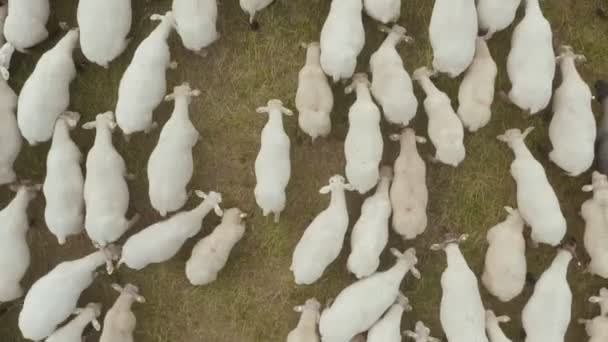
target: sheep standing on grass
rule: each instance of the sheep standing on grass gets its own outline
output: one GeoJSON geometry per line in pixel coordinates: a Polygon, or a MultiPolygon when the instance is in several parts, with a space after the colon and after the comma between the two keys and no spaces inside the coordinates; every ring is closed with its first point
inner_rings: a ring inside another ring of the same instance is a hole
{"type": "Polygon", "coordinates": [[[397,22],[400,16],[401,10],[401,0],[364,0],[364,8],[366,13],[372,18],[384,24],[387,24],[391,22],[397,22]]]}
{"type": "Polygon", "coordinates": [[[367,342],[402,342],[401,326],[401,322],[404,311],[411,311],[412,307],[410,306],[408,298],[403,295],[404,294],[399,293],[396,302],[387,311],[369,330],[367,337],[367,342]]]}
{"type": "Polygon", "coordinates": [[[239,0],[240,8],[249,15],[249,23],[251,30],[259,30],[259,24],[255,17],[256,13],[262,10],[268,6],[276,0],[239,0]]]}
{"type": "Polygon", "coordinates": [[[484,38],[488,40],[497,32],[505,29],[514,21],[517,10],[522,0],[479,0],[477,4],[477,9],[479,25],[480,29],[487,31],[487,32],[484,38]]]}
{"type": "Polygon", "coordinates": [[[191,179],[193,172],[193,162],[192,149],[200,139],[200,134],[190,120],[188,107],[192,98],[201,95],[198,89],[192,90],[187,82],[182,85],[175,87],[173,93],[165,97],[166,101],[175,100],[175,106],[170,118],[163,127],[157,144],[150,156],[147,169],[149,188],[149,195],[152,206],[164,217],[170,212],[178,210],[186,203],[188,196],[186,188],[191,179]]]}
{"type": "Polygon", "coordinates": [[[113,284],[112,288],[120,293],[118,298],[112,307],[106,314],[104,321],[103,331],[102,331],[99,342],[133,342],[133,333],[136,327],[136,318],[131,309],[133,302],[145,303],[145,298],[139,294],[139,290],[136,285],[128,284],[123,287],[117,284],[113,284]]]}
{"type": "Polygon", "coordinates": [[[488,337],[490,342],[512,342],[512,340],[507,337],[502,330],[499,323],[506,323],[510,321],[510,318],[507,316],[496,316],[492,310],[486,310],[486,329],[488,337]]]}
{"type": "Polygon", "coordinates": [[[245,232],[245,224],[243,221],[248,215],[237,208],[231,208],[224,212],[222,218],[222,223],[215,228],[212,233],[199,241],[194,247],[190,257],[186,263],[186,276],[192,285],[206,285],[216,280],[219,272],[223,269],[227,262],[231,251],[238,241],[240,241],[245,232]]]}
{"type": "Polygon", "coordinates": [[[70,101],[69,85],[76,78],[76,70],[72,54],[78,42],[79,29],[72,29],[51,49],[42,55],[38,61],[34,70],[24,84],[18,99],[17,116],[20,131],[31,146],[51,139],[56,120],[68,108],[70,101]]]}
{"type": "Polygon", "coordinates": [[[296,328],[291,331],[290,332],[287,337],[287,342],[320,342],[319,336],[317,330],[317,324],[320,318],[320,303],[314,298],[307,300],[304,305],[295,306],[293,311],[301,313],[300,319],[296,328]]]}
{"type": "Polygon", "coordinates": [[[77,308],[73,314],[77,316],[66,324],[57,330],[44,341],[47,342],[83,342],[84,340],[82,335],[85,328],[91,323],[96,332],[101,330],[101,326],[97,319],[101,314],[102,304],[98,303],[90,303],[84,308],[77,308]]]}
{"type": "Polygon", "coordinates": [[[579,319],[578,322],[585,325],[585,329],[588,336],[590,337],[589,342],[603,342],[608,340],[608,289],[602,287],[599,292],[599,296],[592,296],[589,298],[589,302],[599,304],[601,311],[599,315],[592,319],[579,319]]]}
{"type": "Polygon", "coordinates": [[[12,183],[18,179],[14,170],[14,163],[18,156],[22,146],[22,137],[18,126],[18,122],[15,114],[17,106],[17,96],[8,83],[10,61],[15,50],[13,46],[7,43],[0,48],[0,73],[2,77],[0,80],[0,139],[2,143],[0,147],[0,186],[5,184],[12,183]]]}
{"type": "Polygon", "coordinates": [[[49,0],[8,0],[8,15],[4,22],[3,34],[7,42],[14,46],[19,52],[27,52],[27,49],[34,46],[47,39],[49,35],[46,27],[50,14],[50,7],[49,0]]]}
{"type": "Polygon", "coordinates": [[[592,184],[583,187],[583,191],[593,191],[593,197],[585,201],[581,207],[580,214],[585,221],[584,244],[586,250],[591,259],[586,271],[604,278],[608,278],[608,205],[606,197],[608,189],[608,181],[606,176],[594,171],[592,177],[592,184]]]}
{"type": "Polygon", "coordinates": [[[374,97],[383,108],[384,115],[387,121],[393,124],[407,126],[417,113],[418,102],[414,94],[412,81],[409,75],[405,69],[401,57],[396,49],[396,45],[402,41],[409,43],[413,43],[413,38],[406,35],[406,29],[398,25],[394,25],[390,30],[388,27],[381,26],[381,32],[389,33],[387,37],[378,49],[370,58],[370,67],[372,75],[371,91],[374,97]]]}
{"type": "Polygon", "coordinates": [[[176,31],[180,36],[183,44],[187,49],[195,52],[201,56],[206,56],[206,48],[220,38],[216,28],[217,12],[217,0],[173,0],[172,7],[176,24],[176,31]]]}

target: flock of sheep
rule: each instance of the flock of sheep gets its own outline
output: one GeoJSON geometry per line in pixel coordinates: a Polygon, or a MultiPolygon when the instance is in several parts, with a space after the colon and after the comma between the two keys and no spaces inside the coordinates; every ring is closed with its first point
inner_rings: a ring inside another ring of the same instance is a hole
{"type": "MultiPolygon", "coordinates": [[[[95,129],[95,141],[86,158],[86,179],[81,172],[81,152],[69,136],[78,123],[80,115],[67,110],[70,102],[69,84],[77,74],[72,54],[78,43],[86,59],[105,68],[127,48],[132,16],[130,0],[79,0],[77,16],[78,28],[69,30],[57,44],[42,56],[17,97],[7,82],[11,58],[15,50],[23,52],[49,37],[46,27],[50,11],[48,0],[9,0],[0,13],[6,42],[0,50],[0,138],[0,185],[9,184],[17,195],[0,213],[0,302],[9,302],[25,296],[18,324],[23,337],[35,341],[64,342],[81,341],[83,329],[89,324],[102,331],[100,342],[132,341],[136,320],[130,305],[145,301],[134,284],[112,285],[120,294],[101,325],[97,321],[102,309],[96,302],[77,309],[79,295],[93,283],[98,268],[105,265],[109,274],[122,264],[136,270],[172,259],[188,239],[198,235],[204,219],[212,210],[223,222],[196,244],[186,265],[186,276],[194,286],[212,283],[227,261],[232,247],[244,236],[246,214],[237,208],[221,210],[221,193],[193,191],[203,201],[191,211],[180,211],[191,194],[186,190],[193,173],[192,149],[201,137],[189,118],[188,105],[201,92],[183,83],[166,96],[166,69],[176,67],[166,41],[174,28],[186,48],[204,56],[207,47],[220,37],[216,30],[217,0],[174,0],[172,11],[149,18],[160,23],[138,47],[119,84],[117,107],[82,125],[83,129],[95,129]],[[118,126],[126,138],[156,128],[153,112],[163,99],[175,104],[170,120],[164,125],[147,165],[150,203],[164,217],[175,214],[130,236],[121,248],[114,244],[138,221],[138,215],[125,218],[129,200],[125,162],[112,144],[112,133],[118,126]],[[70,236],[85,232],[98,251],[73,261],[63,262],[35,282],[26,294],[19,284],[31,262],[25,235],[30,225],[25,210],[41,188],[46,200],[45,223],[62,246],[70,236]],[[24,137],[31,146],[51,140],[44,185],[18,181],[13,166],[24,137]],[[77,316],[64,325],[71,313],[77,316]]],[[[389,251],[398,259],[392,268],[378,273],[379,259],[387,244],[390,227],[406,241],[423,234],[427,225],[426,166],[415,145],[427,141],[408,128],[389,138],[400,143],[401,151],[393,167],[380,165],[384,145],[380,125],[382,114],[389,123],[406,127],[418,109],[411,78],[417,81],[427,95],[423,103],[428,119],[428,137],[436,150],[435,161],[456,167],[465,159],[464,128],[474,132],[490,122],[497,68],[485,42],[512,23],[521,0],[436,0],[430,24],[433,68],[417,68],[410,79],[395,45],[414,41],[400,25],[380,26],[388,37],[370,58],[371,83],[365,73],[353,73],[365,40],[362,11],[383,24],[396,22],[400,15],[401,0],[333,0],[318,43],[303,44],[307,51],[305,66],[301,69],[295,101],[300,128],[314,140],[330,134],[333,96],[327,75],[334,81],[353,79],[344,91],[357,94],[349,113],[349,128],[344,145],[346,177],[334,175],[319,193],[331,195],[330,205],[309,224],[294,251],[291,267],[296,284],[313,284],[340,254],[350,221],[344,191],[375,192],[366,198],[351,236],[351,250],[346,267],[358,280],[343,290],[324,311],[315,298],[294,309],[302,314],[297,327],[287,335],[287,342],[402,341],[401,316],[411,308],[398,288],[408,272],[420,279],[415,248],[389,251]],[[433,84],[432,76],[439,72],[454,78],[464,73],[455,112],[447,95],[433,84]]],[[[513,89],[502,97],[532,115],[546,108],[553,97],[553,117],[548,130],[553,149],[548,157],[569,175],[575,177],[590,169],[597,156],[601,172],[593,171],[591,184],[582,189],[594,194],[580,209],[586,224],[584,244],[592,260],[587,271],[608,279],[608,181],[602,147],[596,157],[596,124],[591,108],[592,92],[576,71],[575,63],[585,58],[564,45],[555,57],[551,29],[537,0],[525,0],[525,15],[514,31],[506,69],[513,89]],[[552,86],[557,63],[561,69],[562,83],[554,93],[552,86]]],[[[531,227],[531,241],[560,247],[553,262],[539,278],[521,316],[527,342],[563,341],[571,318],[572,295],[566,277],[569,263],[575,256],[575,243],[565,242],[566,222],[543,167],[527,149],[524,139],[532,130],[510,129],[498,137],[514,151],[511,173],[517,184],[517,209],[506,207],[507,218],[487,232],[488,248],[481,284],[503,303],[521,294],[526,280],[524,225],[531,227]]],[[[446,252],[448,265],[442,276],[441,325],[450,342],[510,342],[498,325],[509,317],[497,316],[482,303],[477,280],[457,246],[467,235],[448,234],[445,241],[430,248],[446,252]]],[[[257,205],[277,222],[286,204],[285,190],[290,178],[290,139],[283,129],[282,116],[294,114],[275,98],[256,111],[268,115],[255,165],[257,205]]],[[[591,320],[582,320],[592,341],[608,341],[608,288],[588,300],[601,306],[601,314],[591,320]]],[[[438,341],[421,321],[403,334],[419,342],[438,341]]],[[[239,0],[256,29],[255,13],[269,5],[272,0],[239,0]]],[[[597,90],[601,101],[608,90],[601,82],[597,90]]]]}

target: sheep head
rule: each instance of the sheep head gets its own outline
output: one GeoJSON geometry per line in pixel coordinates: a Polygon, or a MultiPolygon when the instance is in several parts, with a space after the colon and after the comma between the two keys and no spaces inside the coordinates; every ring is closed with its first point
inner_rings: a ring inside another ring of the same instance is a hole
{"type": "Polygon", "coordinates": [[[389,37],[391,36],[399,38],[399,40],[408,43],[412,43],[414,42],[414,38],[410,36],[406,35],[407,31],[404,27],[397,24],[395,24],[390,28],[385,25],[380,25],[379,28],[380,31],[389,35],[389,37]]]}
{"type": "Polygon", "coordinates": [[[342,190],[352,191],[355,189],[354,188],[351,184],[347,184],[345,179],[343,176],[339,175],[333,175],[329,180],[329,184],[321,188],[319,191],[322,194],[327,194],[334,191],[344,191],[342,190]]]}
{"type": "Polygon", "coordinates": [[[497,136],[498,140],[506,143],[510,146],[512,146],[513,142],[518,141],[523,141],[534,129],[534,127],[529,127],[525,129],[523,133],[522,133],[520,129],[514,128],[513,129],[509,129],[503,134],[497,136]]]}
{"type": "Polygon", "coordinates": [[[288,116],[292,116],[294,112],[284,106],[281,100],[276,99],[272,99],[267,102],[267,106],[258,107],[256,110],[257,113],[266,113],[279,112],[283,114],[288,116]]]}
{"type": "Polygon", "coordinates": [[[372,87],[371,86],[371,82],[370,82],[366,73],[362,72],[363,73],[355,73],[352,78],[352,83],[348,86],[345,89],[345,94],[349,94],[353,92],[359,84],[363,84],[368,88],[372,87]]]}
{"type": "Polygon", "coordinates": [[[411,247],[402,253],[395,248],[391,248],[390,251],[397,259],[397,263],[404,263],[409,266],[410,271],[415,278],[420,279],[421,277],[420,271],[414,266],[419,262],[417,257],[415,248],[411,247]]]}
{"type": "Polygon", "coordinates": [[[200,96],[201,92],[199,89],[191,89],[191,88],[188,82],[185,82],[180,85],[175,87],[173,93],[166,95],[164,99],[166,101],[170,101],[174,100],[179,97],[186,97],[188,100],[189,103],[191,101],[191,97],[196,97],[200,96]]]}
{"type": "Polygon", "coordinates": [[[453,244],[458,244],[467,240],[468,238],[468,234],[463,234],[459,235],[452,233],[447,233],[444,242],[431,245],[430,249],[434,251],[437,251],[445,249],[448,245],[453,244]]]}
{"type": "Polygon", "coordinates": [[[415,326],[415,331],[406,330],[403,333],[405,336],[415,340],[417,342],[440,342],[441,340],[430,336],[430,329],[424,325],[421,321],[418,321],[415,326]]]}
{"type": "Polygon", "coordinates": [[[112,284],[112,288],[117,291],[122,295],[128,296],[132,298],[133,300],[138,302],[140,303],[144,303],[147,301],[146,300],[143,296],[139,295],[139,291],[138,287],[134,285],[129,283],[122,287],[118,284],[114,283],[116,284],[112,284]]]}
{"type": "Polygon", "coordinates": [[[219,204],[222,203],[222,195],[219,193],[212,191],[207,194],[200,190],[196,190],[195,193],[199,198],[203,199],[203,203],[212,207],[217,216],[223,216],[223,212],[219,204]]]}

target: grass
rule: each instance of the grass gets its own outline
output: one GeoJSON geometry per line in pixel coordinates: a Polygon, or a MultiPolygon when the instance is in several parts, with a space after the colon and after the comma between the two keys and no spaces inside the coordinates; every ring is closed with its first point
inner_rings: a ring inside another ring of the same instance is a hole
{"type": "MultiPolygon", "coordinates": [[[[253,163],[259,147],[259,134],[267,118],[254,112],[270,98],[280,98],[293,109],[298,72],[306,57],[298,42],[317,40],[331,1],[280,1],[260,14],[261,32],[251,32],[237,2],[225,0],[220,4],[218,26],[223,37],[211,48],[208,57],[201,58],[184,49],[175,33],[169,38],[173,57],[179,62],[179,69],[167,73],[170,88],[187,80],[203,94],[191,103],[191,118],[204,139],[194,148],[195,167],[192,188],[222,192],[225,206],[238,206],[254,215],[243,240],[236,247],[218,281],[206,287],[190,287],[183,268],[195,240],[209,233],[220,220],[212,215],[206,219],[202,232],[171,261],[135,272],[122,269],[112,277],[104,276],[82,295],[80,304],[100,300],[107,309],[116,298],[110,282],[134,282],[149,302],[134,307],[138,322],[135,339],[142,342],[179,341],[231,342],[282,341],[299,319],[291,308],[313,295],[324,302],[353,281],[345,266],[350,244],[314,286],[295,287],[289,268],[292,252],[306,225],[329,201],[317,193],[331,175],[344,172],[343,142],[347,131],[347,112],[355,97],[343,95],[342,86],[333,88],[336,99],[331,136],[310,146],[308,138],[298,131],[296,117],[285,119],[285,128],[292,141],[292,176],[288,191],[288,205],[279,225],[261,216],[255,204],[253,163]]],[[[550,148],[547,133],[550,112],[527,119],[522,113],[496,99],[491,123],[478,133],[466,135],[467,159],[456,169],[441,165],[429,165],[427,180],[430,192],[429,227],[424,236],[406,244],[392,234],[389,245],[401,248],[417,246],[423,278],[417,282],[408,277],[401,288],[410,299],[415,310],[404,317],[403,327],[412,328],[416,319],[426,322],[437,337],[442,335],[439,321],[440,279],[446,256],[428,251],[429,244],[440,239],[439,225],[471,234],[470,240],[461,247],[472,269],[480,275],[486,248],[485,231],[504,217],[503,205],[515,205],[515,185],[509,173],[512,151],[494,138],[508,128],[533,125],[537,128],[528,140],[532,153],[543,163],[569,223],[569,233],[581,240],[585,222],[576,214],[587,196],[579,188],[590,180],[589,174],[570,179],[546,158],[550,148]]],[[[608,22],[595,15],[596,4],[590,1],[561,0],[541,3],[560,43],[568,43],[590,60],[578,68],[589,84],[608,75],[608,22]]],[[[171,0],[146,1],[134,1],[133,44],[107,71],[91,64],[84,68],[72,85],[71,109],[82,113],[86,122],[99,113],[115,108],[118,84],[136,46],[154,27],[147,18],[153,13],[162,13],[169,9],[171,0]]],[[[27,287],[61,261],[78,258],[94,250],[84,235],[70,239],[65,247],[59,247],[43,223],[43,198],[39,198],[30,205],[38,224],[27,234],[33,260],[23,284],[27,287]]],[[[136,231],[160,219],[149,205],[145,165],[160,131],[148,135],[137,134],[127,146],[116,133],[115,144],[138,179],[130,183],[132,209],[144,216],[136,231]]],[[[432,55],[427,34],[433,1],[406,0],[400,21],[416,39],[416,44],[399,48],[408,70],[430,64],[432,55]]],[[[573,318],[566,341],[585,341],[584,329],[573,320],[597,314],[597,309],[586,300],[607,282],[572,266],[568,278],[574,294],[573,318]]],[[[20,177],[42,182],[45,174],[45,160],[49,144],[24,148],[16,165],[20,177]]],[[[529,287],[510,304],[500,304],[481,289],[485,305],[514,319],[505,329],[514,341],[521,340],[520,313],[533,288],[529,287]]],[[[53,39],[36,48],[32,54],[13,57],[11,85],[19,91],[41,54],[55,43],[53,39]]],[[[510,30],[496,34],[489,45],[499,67],[497,89],[509,89],[505,67],[511,36],[510,30]]],[[[0,316],[0,341],[7,342],[23,341],[17,328],[19,301],[0,316]]],[[[368,70],[368,58],[384,38],[370,19],[365,16],[366,46],[359,60],[358,70],[368,70]]],[[[555,255],[554,249],[543,247],[526,252],[530,272],[539,276],[555,255]]],[[[52,28],[60,20],[75,24],[76,0],[53,0],[52,28]]],[[[93,133],[78,129],[72,134],[85,154],[93,142],[93,133]]],[[[437,84],[456,102],[459,81],[441,77],[437,84]]],[[[352,224],[357,219],[362,198],[351,193],[348,198],[352,224]]],[[[159,106],[154,117],[164,124],[173,109],[169,102],[159,106]]],[[[385,163],[393,163],[399,147],[385,139],[385,163]]],[[[426,133],[426,117],[421,107],[413,123],[420,135],[426,133]]],[[[6,188],[0,190],[0,207],[4,207],[12,196],[6,188]]],[[[393,257],[384,252],[381,270],[393,264],[393,257]]],[[[434,152],[429,143],[420,150],[425,157],[434,152]]],[[[397,131],[397,127],[383,126],[386,135],[397,131]]],[[[91,333],[87,341],[97,341],[97,334],[91,333]]],[[[420,101],[424,97],[416,86],[420,101]]]]}

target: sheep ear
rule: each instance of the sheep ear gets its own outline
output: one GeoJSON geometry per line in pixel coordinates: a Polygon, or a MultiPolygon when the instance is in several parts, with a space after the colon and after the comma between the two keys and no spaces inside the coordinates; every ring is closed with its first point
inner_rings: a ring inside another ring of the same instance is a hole
{"type": "Polygon", "coordinates": [[[292,309],[296,312],[301,313],[303,311],[303,307],[300,305],[296,306],[292,309]]]}
{"type": "Polygon", "coordinates": [[[349,183],[348,183],[344,185],[344,189],[348,191],[354,191],[355,189],[353,185],[349,183]]]}
{"type": "Polygon", "coordinates": [[[417,143],[424,144],[427,142],[427,139],[423,137],[419,136],[416,136],[415,138],[417,143]]]}
{"type": "Polygon", "coordinates": [[[503,133],[502,135],[498,135],[497,138],[497,140],[504,142],[508,142],[509,140],[503,133]]]}
{"type": "Polygon", "coordinates": [[[503,316],[505,315],[501,316],[500,316],[496,318],[498,322],[502,323],[506,323],[511,321],[510,317],[508,316],[503,316]]]}
{"type": "Polygon", "coordinates": [[[378,27],[379,31],[383,32],[384,33],[391,33],[392,30],[387,26],[385,25],[379,25],[378,27]]]}
{"type": "Polygon", "coordinates": [[[587,300],[591,303],[598,303],[602,301],[600,297],[596,296],[592,296],[587,300]]]}
{"type": "Polygon", "coordinates": [[[592,192],[593,190],[593,185],[591,184],[587,185],[585,185],[582,187],[582,191],[585,192],[592,192]]]}
{"type": "Polygon", "coordinates": [[[242,213],[238,216],[242,219],[244,219],[248,217],[250,215],[247,213],[242,213]]]}
{"type": "Polygon", "coordinates": [[[532,126],[527,128],[526,128],[524,132],[522,134],[522,138],[525,139],[534,129],[534,127],[532,126]]]}
{"type": "Polygon", "coordinates": [[[223,215],[223,210],[218,206],[220,205],[216,205],[215,207],[214,205],[214,211],[217,216],[222,217],[223,215]]]}
{"type": "Polygon", "coordinates": [[[137,295],[133,298],[139,303],[146,303],[146,301],[145,297],[144,297],[140,295],[137,295]]]}
{"type": "Polygon", "coordinates": [[[122,294],[123,288],[118,284],[115,283],[111,285],[112,289],[113,289],[118,292],[122,294]]]}
{"type": "Polygon", "coordinates": [[[394,248],[390,248],[390,250],[391,254],[397,258],[401,258],[403,256],[403,252],[402,254],[398,249],[394,248]]]}
{"type": "Polygon", "coordinates": [[[430,250],[434,251],[438,251],[442,249],[443,248],[442,244],[439,244],[435,243],[437,244],[433,244],[430,246],[430,250]]]}
{"type": "Polygon", "coordinates": [[[401,136],[400,134],[392,134],[390,135],[389,136],[389,140],[394,141],[399,141],[401,136]]]}
{"type": "Polygon", "coordinates": [[[155,21],[161,21],[163,18],[163,16],[159,14],[153,14],[150,16],[150,20],[155,21]]]}
{"type": "Polygon", "coordinates": [[[164,101],[169,102],[169,101],[173,101],[175,99],[175,95],[176,94],[173,93],[169,94],[164,97],[164,101]]]}
{"type": "Polygon", "coordinates": [[[401,38],[401,40],[408,44],[414,43],[415,41],[416,40],[412,37],[407,35],[403,35],[401,38]]]}
{"type": "Polygon", "coordinates": [[[76,308],[72,313],[73,315],[77,315],[81,314],[84,310],[83,308],[76,308]]]}
{"type": "Polygon", "coordinates": [[[404,331],[403,330],[403,334],[407,337],[411,338],[412,339],[416,339],[418,338],[418,334],[415,333],[415,332],[408,330],[404,331]]]}
{"type": "Polygon", "coordinates": [[[289,109],[285,107],[282,107],[281,110],[283,114],[289,116],[293,116],[293,111],[292,111],[289,109]]]}
{"type": "Polygon", "coordinates": [[[204,200],[205,199],[207,198],[207,193],[206,195],[203,191],[199,190],[195,190],[195,195],[200,198],[204,200]]]}
{"type": "Polygon", "coordinates": [[[13,183],[9,185],[9,189],[13,192],[17,192],[19,190],[20,186],[18,183],[13,183]]]}
{"type": "Polygon", "coordinates": [[[88,130],[94,129],[96,126],[96,122],[94,121],[89,121],[91,122],[84,123],[82,126],[83,129],[88,130]]]}
{"type": "Polygon", "coordinates": [[[459,242],[463,242],[467,240],[469,236],[468,234],[463,234],[459,236],[458,241],[459,242]]]}
{"type": "Polygon", "coordinates": [[[575,56],[575,61],[580,63],[584,63],[587,62],[587,58],[583,55],[582,54],[578,54],[576,55],[575,56]]]}
{"type": "Polygon", "coordinates": [[[419,270],[415,267],[412,266],[410,269],[410,271],[415,278],[417,279],[421,279],[421,274],[419,270]]]}
{"type": "Polygon", "coordinates": [[[514,210],[513,208],[509,206],[505,206],[504,209],[508,214],[513,214],[514,210]]]}
{"type": "Polygon", "coordinates": [[[201,91],[199,89],[195,89],[190,92],[190,96],[195,97],[197,97],[201,95],[201,91]]]}
{"type": "Polygon", "coordinates": [[[262,113],[268,113],[269,111],[268,107],[264,106],[260,107],[259,106],[256,110],[256,112],[261,114],[262,113]]]}
{"type": "Polygon", "coordinates": [[[605,297],[608,296],[608,289],[606,288],[601,288],[599,291],[599,293],[601,297],[605,297]]]}
{"type": "Polygon", "coordinates": [[[347,86],[344,91],[345,94],[349,94],[352,93],[352,92],[354,88],[352,84],[348,86],[347,86]]]}
{"type": "Polygon", "coordinates": [[[110,122],[109,125],[109,127],[112,131],[116,129],[117,125],[117,123],[115,122],[110,122]]]}
{"type": "Polygon", "coordinates": [[[326,186],[322,187],[319,191],[320,194],[327,194],[331,192],[331,187],[329,186],[326,186]]]}
{"type": "Polygon", "coordinates": [[[10,77],[10,74],[7,68],[3,67],[0,67],[0,73],[2,77],[5,81],[8,81],[10,77]]]}
{"type": "Polygon", "coordinates": [[[100,330],[101,332],[101,325],[97,319],[94,319],[91,323],[94,329],[99,332],[100,330]]]}

